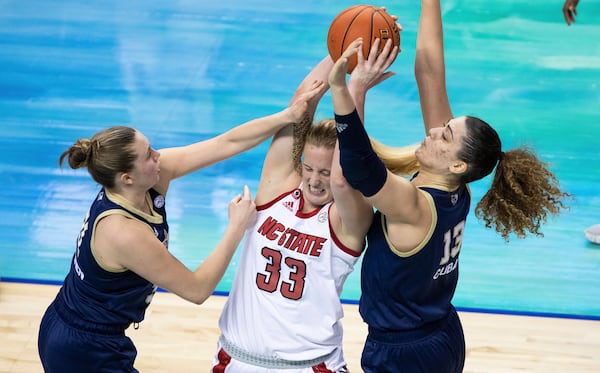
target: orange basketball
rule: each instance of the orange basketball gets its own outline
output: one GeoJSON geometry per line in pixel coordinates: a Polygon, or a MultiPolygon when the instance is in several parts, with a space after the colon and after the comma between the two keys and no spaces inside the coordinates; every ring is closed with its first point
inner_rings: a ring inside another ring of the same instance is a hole
{"type": "MultiPolygon", "coordinates": [[[[359,37],[363,37],[363,56],[367,59],[372,44],[376,38],[380,38],[380,53],[388,39],[392,39],[393,46],[400,46],[400,34],[396,23],[386,11],[378,7],[362,4],[349,7],[338,14],[331,24],[328,32],[327,45],[330,56],[335,61],[339,58],[350,43],[359,37]]],[[[348,73],[351,73],[356,66],[358,57],[354,56],[349,60],[348,73]]]]}

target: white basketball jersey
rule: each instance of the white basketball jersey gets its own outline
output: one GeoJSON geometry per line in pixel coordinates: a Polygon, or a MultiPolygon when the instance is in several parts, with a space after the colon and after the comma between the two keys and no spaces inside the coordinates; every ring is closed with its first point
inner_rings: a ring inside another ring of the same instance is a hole
{"type": "Polygon", "coordinates": [[[303,201],[301,188],[280,196],[266,205],[257,206],[258,216],[255,225],[247,230],[233,286],[219,321],[219,326],[225,338],[237,347],[257,355],[296,361],[316,358],[330,353],[334,348],[342,346],[342,329],[341,320],[343,313],[340,301],[340,296],[344,282],[353,269],[359,255],[342,245],[331,230],[329,222],[330,203],[308,214],[301,213],[303,201]]]}

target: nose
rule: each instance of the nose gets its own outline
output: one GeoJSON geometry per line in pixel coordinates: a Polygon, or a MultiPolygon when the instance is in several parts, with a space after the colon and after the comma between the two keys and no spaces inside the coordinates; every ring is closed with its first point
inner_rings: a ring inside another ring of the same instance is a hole
{"type": "Polygon", "coordinates": [[[317,172],[311,172],[308,178],[308,180],[309,184],[315,187],[320,187],[322,184],[322,179],[321,175],[317,172]]]}

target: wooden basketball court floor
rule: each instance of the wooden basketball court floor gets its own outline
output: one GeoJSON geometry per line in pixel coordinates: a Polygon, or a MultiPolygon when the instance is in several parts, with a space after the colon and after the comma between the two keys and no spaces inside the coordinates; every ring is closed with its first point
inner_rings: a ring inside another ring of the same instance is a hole
{"type": "MultiPolygon", "coordinates": [[[[334,15],[353,1],[278,2],[275,8],[271,1],[115,1],[89,2],[73,1],[0,1],[0,109],[3,118],[0,145],[5,156],[0,166],[4,194],[0,202],[1,221],[0,272],[4,276],[49,279],[48,257],[70,254],[73,235],[56,236],[55,224],[64,229],[70,220],[78,227],[85,212],[74,211],[72,221],[64,215],[76,204],[72,198],[81,181],[56,174],[56,160],[68,141],[111,123],[131,123],[155,140],[171,145],[216,133],[285,101],[283,93],[294,88],[306,68],[323,57],[326,27],[334,15]],[[263,35],[279,35],[264,46],[263,35]],[[25,275],[27,265],[39,272],[25,275]],[[30,226],[41,228],[31,236],[30,226]],[[67,250],[69,254],[56,254],[53,250],[67,250]]],[[[475,102],[492,123],[505,123],[506,144],[519,143],[522,137],[531,139],[544,156],[556,163],[562,180],[577,197],[571,213],[547,231],[546,239],[505,246],[501,257],[494,242],[480,244],[473,223],[471,254],[461,259],[465,269],[462,284],[470,285],[459,293],[474,298],[507,296],[513,305],[524,301],[545,306],[553,302],[568,305],[568,312],[597,316],[599,252],[582,243],[581,231],[599,217],[597,140],[600,136],[598,121],[598,0],[582,1],[576,25],[567,28],[560,14],[562,2],[474,1],[445,2],[446,42],[450,54],[447,60],[455,102],[475,102]],[[476,291],[493,281],[502,282],[491,295],[476,291]],[[516,293],[512,284],[527,282],[535,285],[516,293]],[[478,282],[479,268],[485,268],[487,282],[478,282]],[[565,242],[572,243],[567,254],[565,242]]],[[[468,350],[465,372],[600,372],[600,321],[484,313],[461,312],[468,350]]],[[[138,349],[137,367],[142,373],[209,372],[218,334],[217,320],[226,298],[215,295],[199,307],[167,293],[158,293],[138,330],[128,330],[138,349]]],[[[59,287],[0,280],[0,372],[43,372],[37,354],[37,332],[41,316],[59,287]]],[[[410,75],[418,9],[411,1],[385,3],[402,18],[405,50],[393,70],[410,75]]],[[[360,372],[360,355],[366,332],[355,305],[345,305],[345,352],[351,372],[360,372]]],[[[411,90],[399,79],[396,98],[388,92],[381,100],[369,100],[373,123],[388,115],[389,101],[397,101],[405,119],[421,116],[409,99],[411,90]]],[[[179,186],[180,200],[192,201],[205,185],[211,188],[222,181],[217,171],[179,186]]],[[[183,218],[169,222],[186,225],[177,239],[189,242],[199,236],[200,217],[188,215],[209,211],[194,204],[183,218]]],[[[375,138],[421,138],[421,128],[374,126],[375,138]]],[[[245,154],[242,167],[262,163],[263,152],[245,154]]],[[[257,173],[251,170],[234,174],[254,185],[257,173]]]]}
{"type": "MultiPolygon", "coordinates": [[[[600,321],[575,319],[507,315],[484,313],[461,312],[467,347],[465,373],[557,372],[582,373],[600,372],[600,321]]],[[[219,332],[217,321],[226,298],[222,296],[213,296],[200,306],[185,301],[170,293],[158,292],[138,330],[129,329],[127,333],[134,341],[138,349],[137,368],[143,373],[194,372],[209,372],[219,332]]],[[[37,353],[37,335],[39,322],[42,314],[57,292],[59,286],[9,282],[0,282],[0,373],[34,373],[43,372],[37,353]]],[[[360,355],[366,331],[358,312],[357,306],[345,304],[344,331],[344,348],[350,372],[360,372],[360,355]]]]}

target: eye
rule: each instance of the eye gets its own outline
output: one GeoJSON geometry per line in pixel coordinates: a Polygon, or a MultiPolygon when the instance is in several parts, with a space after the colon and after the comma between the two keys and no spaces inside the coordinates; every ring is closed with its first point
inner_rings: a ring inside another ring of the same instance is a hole
{"type": "Polygon", "coordinates": [[[449,124],[449,122],[447,122],[444,126],[442,134],[442,139],[447,142],[452,140],[453,138],[453,133],[452,129],[449,124]]]}
{"type": "Polygon", "coordinates": [[[443,140],[444,141],[448,140],[447,139],[446,131],[446,127],[443,127],[439,129],[439,134],[440,132],[439,138],[443,140]]]}

